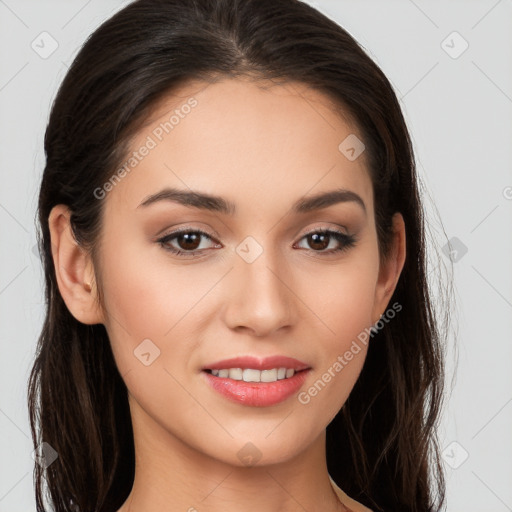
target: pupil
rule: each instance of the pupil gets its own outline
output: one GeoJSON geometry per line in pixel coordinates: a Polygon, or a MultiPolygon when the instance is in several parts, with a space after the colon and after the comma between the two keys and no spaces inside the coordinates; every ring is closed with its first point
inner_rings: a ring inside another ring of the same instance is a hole
{"type": "MultiPolygon", "coordinates": [[[[185,233],[178,236],[178,241],[180,246],[184,249],[191,250],[196,250],[200,243],[200,237],[198,233],[185,233]]],[[[308,236],[310,245],[313,249],[322,250],[328,247],[328,245],[330,234],[323,234],[315,233],[308,236]]]]}
{"type": "Polygon", "coordinates": [[[200,237],[197,233],[186,233],[181,235],[180,235],[178,239],[179,241],[179,245],[184,249],[192,250],[196,249],[199,245],[200,237]],[[180,242],[185,241],[185,245],[184,245],[180,242]]]}
{"type": "Polygon", "coordinates": [[[309,235],[310,240],[313,240],[313,244],[310,244],[311,247],[315,249],[325,249],[328,245],[328,241],[329,235],[327,234],[317,234],[319,233],[315,234],[309,235]],[[324,240],[322,242],[318,242],[319,238],[324,240]]]}

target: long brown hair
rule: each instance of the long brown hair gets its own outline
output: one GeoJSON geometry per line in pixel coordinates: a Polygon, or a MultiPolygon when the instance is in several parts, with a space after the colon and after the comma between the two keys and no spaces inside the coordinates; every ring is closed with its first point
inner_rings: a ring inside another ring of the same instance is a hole
{"type": "Polygon", "coordinates": [[[301,82],[331,97],[356,123],[364,138],[375,200],[375,219],[381,258],[388,255],[392,214],[400,211],[406,225],[406,262],[390,303],[398,302],[403,310],[372,337],[363,370],[345,405],[327,427],[327,469],[338,485],[350,496],[376,511],[435,511],[444,504],[445,484],[436,436],[443,391],[443,324],[433,305],[427,274],[425,225],[411,140],[396,96],[387,78],[356,41],[335,22],[299,0],[136,0],[102,24],[87,40],[73,62],[55,98],[45,136],[46,165],[43,173],[38,206],[38,240],[45,273],[46,315],[29,381],[28,398],[32,436],[35,448],[45,442],[57,452],[58,458],[46,467],[36,463],[34,473],[37,511],[45,511],[43,476],[53,511],[114,512],[124,503],[132,487],[134,475],[134,444],[126,387],[116,367],[104,325],[82,325],[69,312],[59,292],[51,250],[48,216],[57,203],[69,206],[74,237],[96,260],[104,201],[95,200],[94,191],[108,180],[124,158],[130,141],[159,100],[187,81],[251,75],[274,80],[301,82]]]}

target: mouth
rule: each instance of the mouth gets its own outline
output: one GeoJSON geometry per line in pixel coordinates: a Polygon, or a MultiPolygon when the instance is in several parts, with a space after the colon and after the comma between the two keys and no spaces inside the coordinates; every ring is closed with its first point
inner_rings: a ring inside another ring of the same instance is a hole
{"type": "MultiPolygon", "coordinates": [[[[226,359],[205,365],[202,369],[211,371],[216,370],[222,371],[225,377],[225,371],[238,370],[264,371],[269,370],[276,370],[280,376],[283,368],[285,372],[285,376],[276,378],[286,378],[286,372],[293,370],[296,372],[310,368],[310,366],[302,361],[288,356],[275,355],[270,357],[261,358],[253,356],[243,356],[226,359]]],[[[237,372],[233,378],[236,378],[237,372]]]]}
{"type": "Polygon", "coordinates": [[[201,373],[210,387],[224,397],[233,402],[247,406],[260,407],[272,406],[283,402],[299,391],[312,368],[308,365],[296,359],[282,356],[273,356],[263,360],[250,356],[219,361],[201,369],[201,373]]]}
{"type": "Polygon", "coordinates": [[[292,378],[296,374],[307,371],[309,368],[300,370],[296,370],[293,368],[280,367],[269,369],[261,370],[250,368],[235,368],[213,369],[206,369],[204,371],[217,378],[226,378],[237,381],[242,381],[248,383],[271,383],[280,380],[284,380],[292,378]]]}

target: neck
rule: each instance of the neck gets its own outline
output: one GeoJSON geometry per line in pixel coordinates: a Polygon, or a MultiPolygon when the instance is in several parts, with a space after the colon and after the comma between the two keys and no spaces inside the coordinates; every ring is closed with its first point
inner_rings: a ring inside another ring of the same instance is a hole
{"type": "Polygon", "coordinates": [[[291,459],[269,465],[253,466],[233,465],[209,456],[186,444],[147,416],[141,413],[135,415],[133,423],[136,461],[134,483],[129,496],[118,512],[169,512],[179,510],[190,512],[205,510],[212,512],[260,512],[264,510],[270,512],[295,512],[299,510],[322,510],[326,512],[337,512],[344,509],[331,484],[327,469],[325,453],[325,430],[303,451],[291,459]]]}

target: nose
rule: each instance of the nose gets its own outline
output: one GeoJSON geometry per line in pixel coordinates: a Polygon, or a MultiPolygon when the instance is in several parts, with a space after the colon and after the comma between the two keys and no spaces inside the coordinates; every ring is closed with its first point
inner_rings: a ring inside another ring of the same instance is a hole
{"type": "Polygon", "coordinates": [[[296,305],[297,299],[293,292],[293,284],[289,282],[288,274],[279,267],[269,251],[265,251],[252,263],[239,259],[229,277],[229,286],[226,292],[224,315],[224,321],[229,328],[239,332],[247,331],[254,336],[262,337],[268,336],[281,329],[290,328],[297,318],[296,305]]]}

